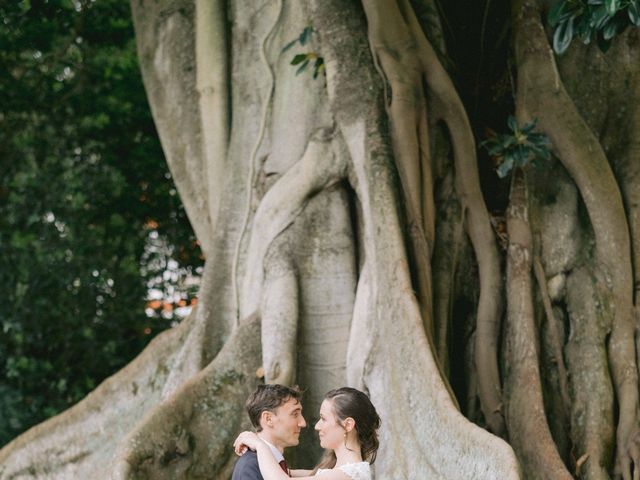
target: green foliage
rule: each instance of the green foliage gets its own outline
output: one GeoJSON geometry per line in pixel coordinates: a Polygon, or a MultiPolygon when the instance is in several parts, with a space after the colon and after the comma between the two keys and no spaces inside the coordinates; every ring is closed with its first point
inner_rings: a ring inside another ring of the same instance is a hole
{"type": "Polygon", "coordinates": [[[578,37],[583,43],[588,44],[595,39],[600,49],[605,52],[609,49],[612,39],[630,26],[640,26],[640,0],[560,0],[553,5],[548,14],[548,23],[554,30],[553,45],[554,51],[558,54],[564,53],[574,38],[578,37]]]}
{"type": "MultiPolygon", "coordinates": [[[[324,63],[324,59],[316,52],[297,53],[289,63],[294,66],[299,66],[296,70],[296,75],[298,75],[306,70],[309,65],[312,65],[313,71],[312,77],[316,79],[320,73],[324,73],[325,66],[324,63]]],[[[282,53],[284,53],[299,43],[301,46],[305,46],[309,40],[313,32],[312,27],[306,26],[298,37],[290,42],[282,49],[282,53]]]]}
{"type": "Polygon", "coordinates": [[[496,171],[500,178],[505,178],[513,168],[523,167],[529,164],[540,166],[542,160],[550,160],[550,143],[548,137],[543,133],[535,130],[537,123],[536,119],[520,127],[513,116],[509,116],[507,122],[511,133],[499,134],[490,131],[489,137],[479,145],[486,149],[490,156],[495,159],[497,164],[496,171]]]}
{"type": "Polygon", "coordinates": [[[0,434],[0,445],[34,424],[68,407],[135,356],[157,332],[170,326],[174,319],[166,313],[144,314],[149,285],[153,284],[164,291],[173,285],[175,295],[192,296],[176,284],[201,264],[200,254],[165,165],[140,78],[128,3],[117,0],[41,1],[0,2],[0,261],[0,434]],[[162,279],[169,262],[177,263],[176,278],[162,279]],[[157,248],[150,240],[151,235],[165,247],[157,248]]]}

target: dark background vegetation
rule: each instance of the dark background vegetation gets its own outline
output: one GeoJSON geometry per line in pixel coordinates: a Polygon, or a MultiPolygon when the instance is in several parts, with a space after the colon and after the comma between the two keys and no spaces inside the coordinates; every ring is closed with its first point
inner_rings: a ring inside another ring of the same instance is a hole
{"type": "Polygon", "coordinates": [[[155,334],[180,320],[174,307],[191,303],[194,291],[183,282],[196,273],[203,260],[166,166],[148,106],[138,67],[129,4],[123,0],[24,0],[0,2],[0,446],[21,432],[77,402],[105,378],[129,362],[155,334]],[[174,296],[171,300],[148,301],[150,287],[174,296]],[[166,270],[170,261],[173,265],[172,273],[166,270]]]}

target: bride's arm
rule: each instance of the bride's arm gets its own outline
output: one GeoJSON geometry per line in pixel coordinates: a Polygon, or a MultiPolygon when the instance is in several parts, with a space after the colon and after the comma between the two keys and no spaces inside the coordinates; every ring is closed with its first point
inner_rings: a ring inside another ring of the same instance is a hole
{"type": "MultiPolygon", "coordinates": [[[[290,478],[282,469],[275,459],[269,446],[264,442],[253,432],[244,432],[239,435],[234,443],[234,449],[238,455],[244,446],[256,451],[258,459],[259,468],[264,480],[287,480],[290,478]]],[[[293,476],[302,480],[315,480],[319,479],[326,480],[351,480],[349,476],[337,469],[333,469],[322,473],[320,477],[315,476],[311,476],[312,471],[306,470],[295,470],[293,476]]]]}
{"type": "Polygon", "coordinates": [[[260,444],[256,445],[256,449],[260,471],[264,479],[265,480],[286,480],[290,478],[282,469],[276,461],[270,448],[264,442],[260,440],[260,444]]]}
{"type": "Polygon", "coordinates": [[[291,477],[295,478],[300,477],[307,477],[312,475],[313,471],[314,470],[293,469],[295,470],[290,470],[291,476],[291,477]]]}
{"type": "Polygon", "coordinates": [[[242,432],[237,438],[234,444],[234,448],[237,454],[241,454],[245,446],[256,451],[257,455],[259,468],[264,480],[287,480],[290,478],[282,469],[275,459],[269,446],[263,441],[253,432],[242,432]]]}

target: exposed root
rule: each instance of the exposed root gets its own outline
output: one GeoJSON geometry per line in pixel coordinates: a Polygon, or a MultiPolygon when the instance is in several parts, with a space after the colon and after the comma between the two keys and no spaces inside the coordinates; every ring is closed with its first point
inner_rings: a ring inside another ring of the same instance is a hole
{"type": "Polygon", "coordinates": [[[449,76],[442,66],[434,50],[424,35],[407,0],[401,0],[409,27],[418,46],[417,50],[422,67],[423,75],[428,87],[433,92],[435,119],[442,118],[448,127],[453,147],[457,191],[459,200],[466,213],[467,231],[473,246],[480,273],[480,295],[478,307],[475,358],[478,377],[478,389],[483,413],[489,430],[500,436],[504,430],[504,421],[501,409],[501,389],[497,360],[498,342],[500,327],[500,305],[501,278],[499,257],[488,214],[481,191],[477,168],[475,143],[466,112],[449,76]]]}
{"type": "Polygon", "coordinates": [[[249,172],[247,176],[245,213],[243,218],[242,225],[236,244],[232,266],[231,283],[232,281],[232,296],[235,303],[236,317],[236,327],[240,320],[254,311],[254,309],[249,310],[244,316],[242,311],[238,280],[238,272],[240,257],[240,253],[245,233],[249,223],[251,213],[253,190],[255,181],[256,157],[264,136],[267,126],[269,109],[273,95],[275,86],[275,80],[273,69],[266,56],[266,46],[270,37],[275,30],[280,21],[283,3],[282,0],[276,0],[278,13],[274,23],[262,39],[260,51],[260,57],[263,64],[267,67],[269,74],[269,90],[263,104],[260,126],[258,136],[254,144],[249,161],[249,172]]]}
{"type": "MultiPolygon", "coordinates": [[[[196,374],[214,358],[224,343],[222,338],[212,342],[211,338],[214,334],[219,338],[226,334],[229,330],[220,328],[212,335],[213,325],[218,326],[220,325],[218,312],[210,307],[211,302],[216,300],[212,294],[214,282],[212,271],[205,268],[198,294],[200,300],[196,309],[192,311],[189,317],[191,325],[187,334],[175,355],[174,363],[164,384],[162,392],[162,400],[166,399],[189,378],[196,374]]],[[[214,247],[209,261],[214,261],[219,254],[214,247]]]]}
{"type": "Polygon", "coordinates": [[[390,454],[380,458],[375,471],[383,478],[452,478],[457,475],[469,478],[519,478],[518,466],[509,447],[496,437],[466,420],[457,409],[443,381],[426,335],[417,335],[416,330],[421,324],[421,314],[413,294],[397,211],[393,211],[393,202],[382,204],[382,195],[393,195],[388,190],[389,174],[372,165],[380,161],[357,157],[362,151],[356,144],[357,140],[365,141],[355,125],[345,127],[355,161],[354,170],[357,182],[354,186],[363,205],[364,233],[366,260],[358,287],[353,318],[348,369],[349,383],[368,389],[385,419],[381,440],[390,454]],[[393,337],[404,338],[406,343],[400,349],[391,341],[393,337]],[[383,231],[376,226],[380,221],[386,226],[383,231]],[[397,408],[400,402],[408,408],[397,408]]]}
{"type": "Polygon", "coordinates": [[[409,236],[411,241],[411,256],[415,265],[416,285],[423,321],[429,337],[433,338],[432,284],[430,262],[434,244],[435,212],[427,130],[426,99],[422,81],[422,71],[417,51],[417,45],[398,6],[382,0],[364,0],[363,5],[368,21],[368,34],[374,62],[387,84],[386,106],[390,122],[395,160],[402,184],[407,212],[409,236]]]}
{"type": "Polygon", "coordinates": [[[0,479],[5,480],[38,476],[54,479],[73,478],[100,478],[100,473],[96,471],[96,466],[104,467],[113,454],[118,440],[125,435],[129,427],[160,401],[163,387],[172,368],[175,356],[191,327],[192,319],[185,319],[181,325],[158,335],[135,360],[126,367],[106,380],[84,399],[69,409],[23,433],[0,450],[0,479]],[[104,442],[105,436],[109,436],[113,441],[104,442]]]}
{"type": "Polygon", "coordinates": [[[423,321],[431,339],[433,333],[430,258],[434,237],[429,237],[434,221],[433,181],[430,164],[425,151],[428,147],[426,131],[426,93],[423,89],[423,78],[434,94],[435,101],[440,105],[438,109],[448,126],[452,136],[459,197],[464,209],[468,211],[468,231],[474,247],[480,270],[481,292],[478,309],[476,357],[481,403],[489,429],[500,436],[504,431],[504,423],[500,407],[501,403],[500,382],[497,364],[497,346],[499,330],[499,304],[500,280],[499,259],[477,174],[474,141],[465,111],[452,83],[422,31],[408,0],[399,0],[397,6],[376,0],[362,2],[369,22],[369,37],[374,58],[388,85],[387,101],[394,143],[394,151],[404,190],[409,217],[409,225],[417,276],[419,297],[423,321]],[[416,223],[427,226],[424,231],[415,228],[416,223]]]}
{"type": "Polygon", "coordinates": [[[265,275],[261,306],[262,325],[261,330],[262,356],[266,383],[276,383],[286,385],[292,385],[296,375],[298,323],[300,321],[299,311],[298,281],[295,268],[289,247],[288,231],[279,236],[273,241],[264,261],[264,267],[265,275]]]}
{"type": "Polygon", "coordinates": [[[253,234],[249,242],[246,264],[248,268],[242,290],[241,313],[247,315],[256,310],[260,302],[264,271],[264,257],[273,240],[290,224],[302,210],[311,197],[321,190],[341,180],[346,174],[346,163],[343,156],[336,149],[340,148],[341,139],[332,137],[326,129],[320,129],[310,141],[301,159],[284,174],[270,189],[263,198],[254,217],[252,229],[253,234]]]}
{"type": "Polygon", "coordinates": [[[235,458],[232,448],[233,437],[243,428],[248,428],[246,417],[239,407],[259,382],[256,373],[260,364],[260,318],[253,314],[236,329],[216,358],[202,371],[190,379],[167,400],[150,412],[120,445],[111,473],[112,480],[154,479],[225,479],[229,477],[235,458]]]}
{"type": "Polygon", "coordinates": [[[514,24],[516,35],[516,54],[518,65],[518,82],[519,106],[526,118],[538,118],[542,129],[549,135],[559,158],[577,185],[587,209],[595,237],[599,276],[612,292],[612,330],[608,345],[608,351],[619,408],[619,418],[617,430],[617,464],[625,480],[630,480],[632,470],[638,470],[640,463],[632,438],[638,429],[639,399],[635,344],[634,340],[635,320],[633,313],[633,278],[628,225],[619,189],[601,145],[579,114],[560,80],[544,29],[541,24],[539,7],[534,0],[516,0],[514,4],[514,24]]]}
{"type": "Polygon", "coordinates": [[[528,204],[526,180],[521,169],[516,169],[513,174],[510,202],[507,212],[507,228],[509,236],[509,242],[507,262],[507,322],[505,346],[505,395],[506,419],[510,442],[521,460],[527,478],[564,479],[568,480],[572,478],[562,462],[550,432],[545,413],[539,369],[538,338],[534,321],[533,301],[531,279],[532,255],[532,241],[528,215],[528,204]]]}
{"type": "Polygon", "coordinates": [[[208,211],[212,232],[218,227],[217,222],[220,197],[222,193],[228,142],[230,116],[228,76],[228,54],[225,23],[226,19],[225,0],[196,0],[196,20],[195,51],[197,74],[197,82],[196,87],[199,94],[199,110],[201,123],[205,173],[207,188],[208,211]]]}

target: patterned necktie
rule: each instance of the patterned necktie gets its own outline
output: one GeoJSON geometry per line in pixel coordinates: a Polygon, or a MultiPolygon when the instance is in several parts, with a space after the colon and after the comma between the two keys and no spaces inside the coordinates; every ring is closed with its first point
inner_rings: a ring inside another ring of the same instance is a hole
{"type": "Polygon", "coordinates": [[[289,475],[288,468],[285,460],[284,459],[280,461],[279,464],[283,471],[288,475],[289,475]]]}

